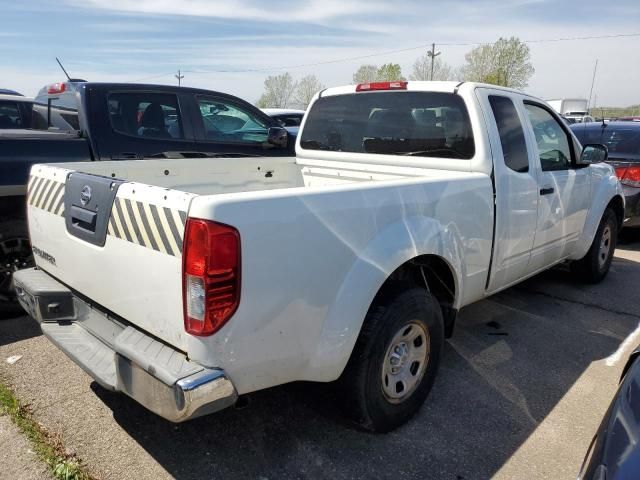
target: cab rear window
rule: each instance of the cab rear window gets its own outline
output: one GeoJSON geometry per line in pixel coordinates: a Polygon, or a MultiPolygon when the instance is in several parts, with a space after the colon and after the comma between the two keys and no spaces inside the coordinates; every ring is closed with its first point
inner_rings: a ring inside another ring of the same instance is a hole
{"type": "Polygon", "coordinates": [[[475,152],[475,145],[468,112],[462,98],[456,94],[435,92],[404,92],[378,92],[330,96],[317,99],[309,112],[301,139],[301,147],[305,149],[360,153],[471,159],[475,152]]]}

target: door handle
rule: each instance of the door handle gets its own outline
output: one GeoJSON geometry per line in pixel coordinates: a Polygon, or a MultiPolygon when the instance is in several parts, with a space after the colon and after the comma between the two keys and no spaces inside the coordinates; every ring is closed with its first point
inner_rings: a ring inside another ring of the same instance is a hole
{"type": "Polygon", "coordinates": [[[540,190],[540,195],[546,195],[554,193],[554,188],[552,187],[546,187],[541,189],[540,190]]]}

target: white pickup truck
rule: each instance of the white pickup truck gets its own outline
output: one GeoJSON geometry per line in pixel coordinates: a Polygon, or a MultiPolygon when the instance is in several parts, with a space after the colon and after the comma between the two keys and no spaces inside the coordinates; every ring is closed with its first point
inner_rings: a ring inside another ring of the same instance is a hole
{"type": "Polygon", "coordinates": [[[178,422],[230,406],[243,394],[292,381],[339,382],[346,411],[364,428],[385,432],[407,421],[426,399],[437,372],[445,337],[451,335],[458,310],[559,263],[568,261],[584,281],[599,282],[609,269],[624,211],[624,195],[611,167],[604,163],[607,148],[597,145],[581,146],[557,114],[545,102],[512,90],[480,84],[445,82],[386,82],[326,89],[315,96],[297,139],[296,158],[182,158],[190,155],[168,154],[166,159],[33,166],[28,189],[29,230],[38,268],[17,272],[14,282],[22,305],[41,325],[43,333],[101,385],[126,394],[168,420],[178,422]]]}

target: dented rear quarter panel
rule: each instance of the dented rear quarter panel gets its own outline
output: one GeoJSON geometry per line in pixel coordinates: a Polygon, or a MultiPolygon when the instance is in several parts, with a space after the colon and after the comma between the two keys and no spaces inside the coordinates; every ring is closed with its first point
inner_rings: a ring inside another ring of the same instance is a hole
{"type": "Polygon", "coordinates": [[[229,322],[212,337],[188,337],[189,355],[199,362],[224,368],[240,394],[294,380],[330,381],[337,378],[347,362],[367,311],[377,291],[389,275],[404,262],[423,254],[440,255],[450,265],[457,282],[456,307],[482,297],[490,257],[493,218],[491,181],[484,173],[442,172],[435,177],[314,189],[306,188],[198,197],[193,200],[189,215],[232,225],[240,231],[242,250],[242,290],[239,308],[229,322]]]}

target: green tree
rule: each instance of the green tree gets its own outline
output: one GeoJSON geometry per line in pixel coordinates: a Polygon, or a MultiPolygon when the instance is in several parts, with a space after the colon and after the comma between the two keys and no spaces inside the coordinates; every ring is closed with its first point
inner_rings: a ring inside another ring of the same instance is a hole
{"type": "Polygon", "coordinates": [[[319,91],[324,89],[325,87],[315,75],[307,75],[297,82],[297,87],[294,96],[294,100],[297,105],[306,109],[314,95],[319,91]]]}
{"type": "Polygon", "coordinates": [[[464,79],[468,81],[476,81],[520,89],[526,87],[535,70],[531,62],[529,47],[514,36],[508,39],[502,38],[492,45],[482,45],[475,48],[465,55],[466,63],[463,69],[464,79]]]}
{"type": "Polygon", "coordinates": [[[383,65],[378,68],[376,81],[402,81],[406,80],[402,75],[401,68],[399,64],[388,63],[383,65]]]}
{"type": "MultiPolygon", "coordinates": [[[[410,76],[410,80],[427,81],[431,79],[431,58],[426,54],[417,59],[414,63],[413,67],[413,71],[410,76]]],[[[446,63],[441,58],[436,57],[434,61],[433,70],[433,80],[436,81],[454,80],[456,76],[456,73],[453,68],[446,63]]]]}
{"type": "Polygon", "coordinates": [[[259,108],[286,108],[290,103],[293,94],[296,89],[297,85],[292,76],[288,72],[280,75],[267,77],[264,82],[264,92],[255,105],[259,108]]]}
{"type": "Polygon", "coordinates": [[[399,64],[389,63],[381,66],[366,64],[368,65],[361,65],[357,71],[353,75],[353,82],[356,84],[367,83],[379,81],[402,81],[407,80],[402,76],[401,67],[399,64]]]}
{"type": "Polygon", "coordinates": [[[375,82],[378,78],[378,67],[375,65],[368,65],[361,65],[358,69],[353,75],[353,83],[357,84],[375,82]]]}

